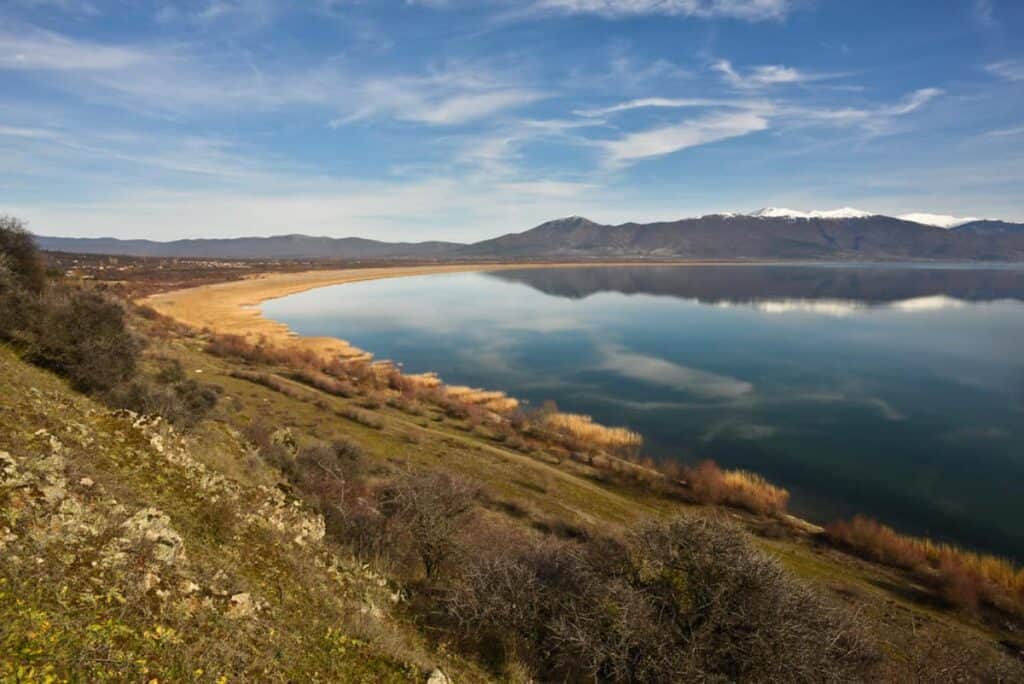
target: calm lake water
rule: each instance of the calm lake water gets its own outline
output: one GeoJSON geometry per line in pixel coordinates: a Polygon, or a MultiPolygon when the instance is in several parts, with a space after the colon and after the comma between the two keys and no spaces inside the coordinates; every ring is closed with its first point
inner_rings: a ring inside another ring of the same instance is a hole
{"type": "Polygon", "coordinates": [[[978,267],[745,265],[717,266],[598,267],[436,275],[367,282],[319,289],[264,304],[264,313],[303,334],[339,336],[413,372],[437,370],[447,382],[503,390],[536,406],[550,398],[563,410],[590,414],[601,423],[630,426],[644,434],[649,454],[691,461],[709,457],[726,466],[751,469],[791,489],[794,511],[820,522],[862,511],[903,529],[1024,559],[1024,279],[1024,266],[978,267]]]}

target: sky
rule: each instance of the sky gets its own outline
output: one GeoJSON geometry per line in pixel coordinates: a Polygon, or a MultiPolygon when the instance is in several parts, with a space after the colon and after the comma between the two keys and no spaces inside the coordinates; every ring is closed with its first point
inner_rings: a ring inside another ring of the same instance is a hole
{"type": "Polygon", "coordinates": [[[42,235],[169,239],[298,233],[396,240],[476,240],[522,230],[559,216],[582,215],[599,222],[654,221],[780,205],[808,211],[846,206],[893,215],[924,212],[1024,221],[1024,2],[1017,0],[322,0],[0,0],[0,214],[16,214],[42,235]]]}

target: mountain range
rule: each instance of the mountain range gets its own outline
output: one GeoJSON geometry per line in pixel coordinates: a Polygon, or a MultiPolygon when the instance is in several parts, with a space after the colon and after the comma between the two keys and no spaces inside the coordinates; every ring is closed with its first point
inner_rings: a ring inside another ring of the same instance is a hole
{"type": "Polygon", "coordinates": [[[352,237],[337,238],[291,235],[218,239],[190,239],[165,242],[108,238],[83,238],[37,237],[41,249],[61,252],[134,256],[227,259],[304,259],[349,260],[408,259],[424,260],[493,259],[551,260],[556,259],[675,259],[896,260],[1024,261],[1024,223],[924,214],[890,217],[847,208],[829,211],[801,212],[770,207],[751,214],[716,214],[665,222],[605,225],[577,216],[550,221],[520,233],[512,233],[470,244],[447,242],[392,243],[352,237]]]}

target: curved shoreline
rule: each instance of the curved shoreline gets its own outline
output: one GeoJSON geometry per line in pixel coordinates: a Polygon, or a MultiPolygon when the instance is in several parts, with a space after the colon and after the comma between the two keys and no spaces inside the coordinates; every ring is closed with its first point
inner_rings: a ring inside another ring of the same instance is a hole
{"type": "Polygon", "coordinates": [[[290,273],[266,273],[240,280],[198,286],[151,295],[138,302],[198,330],[207,329],[214,333],[264,338],[278,345],[286,343],[321,354],[349,358],[361,357],[370,358],[373,352],[361,350],[341,338],[301,336],[283,323],[265,317],[258,306],[264,302],[322,287],[380,279],[436,274],[546,268],[578,268],[606,266],[665,266],[708,265],[727,262],[707,261],[669,262],[608,262],[578,263],[495,263],[398,266],[305,271],[290,273]]]}

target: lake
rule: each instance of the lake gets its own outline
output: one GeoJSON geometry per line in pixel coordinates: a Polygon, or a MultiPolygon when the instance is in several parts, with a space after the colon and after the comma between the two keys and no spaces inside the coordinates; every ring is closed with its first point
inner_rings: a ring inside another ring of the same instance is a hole
{"type": "Polygon", "coordinates": [[[642,433],[651,456],[689,461],[712,458],[724,466],[750,469],[791,490],[793,512],[819,522],[857,513],[869,514],[900,529],[1024,559],[1024,365],[1024,266],[844,265],[840,264],[547,268],[400,278],[322,288],[263,304],[263,313],[305,335],[341,337],[412,372],[438,371],[446,382],[502,390],[535,406],[550,398],[564,411],[585,413],[608,425],[626,425],[642,433]]]}

